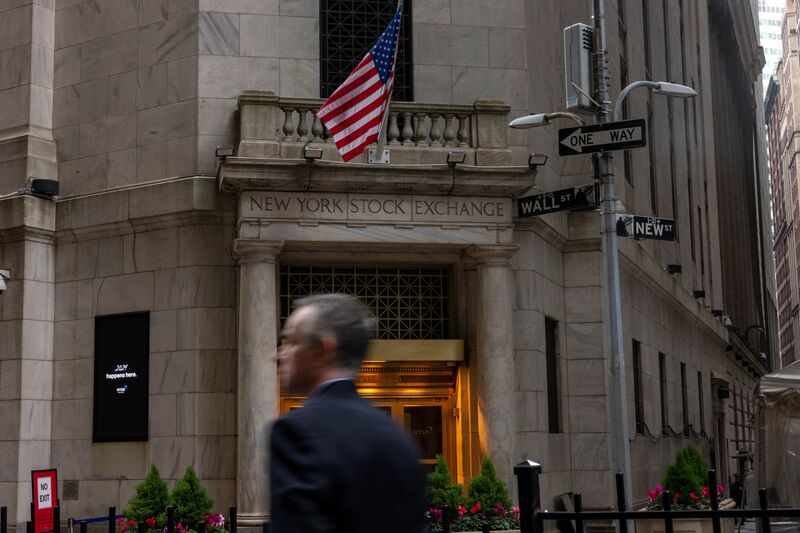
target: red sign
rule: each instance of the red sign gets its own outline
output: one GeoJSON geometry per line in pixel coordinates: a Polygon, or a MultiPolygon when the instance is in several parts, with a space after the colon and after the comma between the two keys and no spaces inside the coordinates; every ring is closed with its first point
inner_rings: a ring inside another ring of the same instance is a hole
{"type": "Polygon", "coordinates": [[[48,470],[42,470],[32,471],[33,505],[33,513],[34,533],[43,533],[52,532],[56,529],[53,522],[54,516],[54,507],[58,505],[57,486],[57,469],[50,469],[48,470]]]}

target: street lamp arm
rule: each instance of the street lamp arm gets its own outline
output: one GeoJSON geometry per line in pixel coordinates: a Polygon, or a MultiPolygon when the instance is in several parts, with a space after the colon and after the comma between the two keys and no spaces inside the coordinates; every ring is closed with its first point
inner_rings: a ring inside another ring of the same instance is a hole
{"type": "Polygon", "coordinates": [[[611,121],[615,122],[619,120],[622,106],[622,103],[629,93],[633,90],[640,87],[646,87],[655,90],[660,87],[660,83],[646,80],[639,80],[631,83],[622,90],[618,96],[614,105],[611,121]]]}
{"type": "Polygon", "coordinates": [[[584,119],[578,115],[570,112],[562,111],[555,112],[544,114],[547,121],[557,118],[566,118],[571,120],[581,125],[585,125],[586,123],[584,119]]]}

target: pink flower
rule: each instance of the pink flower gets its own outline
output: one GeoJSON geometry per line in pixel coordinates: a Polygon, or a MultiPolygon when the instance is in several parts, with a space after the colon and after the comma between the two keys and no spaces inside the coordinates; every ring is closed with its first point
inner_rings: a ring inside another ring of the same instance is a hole
{"type": "Polygon", "coordinates": [[[481,507],[479,503],[476,503],[470,510],[470,511],[472,514],[476,514],[481,511],[481,507]]]}
{"type": "Polygon", "coordinates": [[[511,508],[511,513],[513,514],[515,518],[519,518],[520,512],[520,508],[515,506],[511,508]]]}
{"type": "Polygon", "coordinates": [[[182,532],[184,532],[188,530],[188,528],[184,526],[183,526],[181,522],[178,522],[176,526],[176,529],[182,532]]]}
{"type": "Polygon", "coordinates": [[[500,516],[505,516],[506,514],[506,510],[502,504],[498,503],[493,509],[494,513],[500,516]]]}
{"type": "Polygon", "coordinates": [[[703,486],[701,494],[703,498],[705,498],[709,497],[710,493],[710,490],[708,486],[703,486]]]}
{"type": "Polygon", "coordinates": [[[717,484],[717,494],[720,495],[724,493],[725,492],[725,488],[724,485],[720,484],[717,484]]]}
{"type": "Polygon", "coordinates": [[[437,520],[442,518],[442,510],[438,508],[433,508],[429,509],[430,516],[437,520]]]}
{"type": "Polygon", "coordinates": [[[651,503],[655,502],[658,496],[658,494],[656,490],[648,490],[648,499],[651,503]]]}
{"type": "Polygon", "coordinates": [[[462,505],[458,504],[457,509],[458,514],[461,518],[462,517],[467,513],[467,511],[462,505]]]}
{"type": "Polygon", "coordinates": [[[674,502],[678,502],[680,498],[681,495],[680,492],[676,491],[674,494],[673,499],[674,502]]]}
{"type": "Polygon", "coordinates": [[[656,495],[659,496],[663,493],[665,489],[663,485],[659,483],[655,486],[656,495]]]}
{"type": "Polygon", "coordinates": [[[696,493],[694,492],[690,492],[689,496],[691,500],[695,501],[699,499],[696,493]]]}

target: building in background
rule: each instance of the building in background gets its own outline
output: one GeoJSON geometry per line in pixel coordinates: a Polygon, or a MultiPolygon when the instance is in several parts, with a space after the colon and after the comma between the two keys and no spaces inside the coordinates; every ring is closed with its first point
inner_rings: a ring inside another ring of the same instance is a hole
{"type": "Polygon", "coordinates": [[[764,90],[766,91],[767,85],[778,63],[782,59],[783,40],[781,31],[784,11],[786,7],[787,0],[757,0],[759,42],[764,50],[765,63],[762,71],[764,90]]]}
{"type": "MultiPolygon", "coordinates": [[[[558,158],[558,124],[527,132],[507,130],[510,117],[564,109],[562,27],[591,20],[585,0],[464,2],[407,0],[396,93],[387,127],[391,165],[342,164],[313,113],[375,39],[395,9],[389,0],[138,1],[81,0],[51,4],[23,0],[0,10],[0,148],[0,252],[0,267],[13,271],[0,305],[0,498],[17,524],[29,519],[30,470],[55,466],[71,490],[62,491],[62,518],[102,515],[112,504],[122,509],[152,462],[172,481],[191,463],[221,509],[236,503],[242,525],[257,525],[267,518],[266,429],[272,418],[302,402],[278,390],[274,357],[279,327],[294,298],[320,290],[349,291],[365,299],[379,317],[378,339],[359,378],[359,390],[418,437],[428,462],[442,452],[460,483],[476,474],[482,456],[492,457],[499,475],[512,485],[511,466],[526,457],[543,463],[542,496],[549,508],[555,495],[581,491],[586,509],[614,506],[609,444],[608,354],[604,354],[599,215],[592,210],[516,219],[514,201],[517,196],[592,183],[591,159],[586,155],[558,158]],[[28,193],[29,177],[58,179],[61,194],[53,199],[28,193]],[[530,170],[526,157],[532,151],[550,154],[548,165],[530,170]],[[450,169],[445,159],[449,151],[464,152],[466,163],[450,169]],[[305,146],[323,147],[322,159],[307,162],[305,146]],[[216,146],[234,145],[234,156],[216,158],[216,146]]],[[[738,0],[608,0],[607,5],[612,96],[635,79],[667,80],[695,87],[699,97],[680,101],[638,89],[625,101],[624,117],[648,119],[648,147],[616,154],[617,191],[628,213],[675,219],[675,242],[625,239],[619,244],[634,500],[641,503],[679,449],[693,443],[710,459],[713,444],[721,480],[731,480],[736,450],[753,451],[754,382],[771,365],[769,268],[758,126],[762,65],[753,10],[738,0]]]]}

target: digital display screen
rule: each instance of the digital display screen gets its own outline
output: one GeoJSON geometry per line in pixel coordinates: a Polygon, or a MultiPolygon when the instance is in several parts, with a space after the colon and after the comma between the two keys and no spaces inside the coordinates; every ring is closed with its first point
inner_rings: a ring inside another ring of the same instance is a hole
{"type": "Polygon", "coordinates": [[[149,312],[95,318],[94,398],[93,423],[93,442],[134,441],[148,440],[149,354],[149,312]]]}

